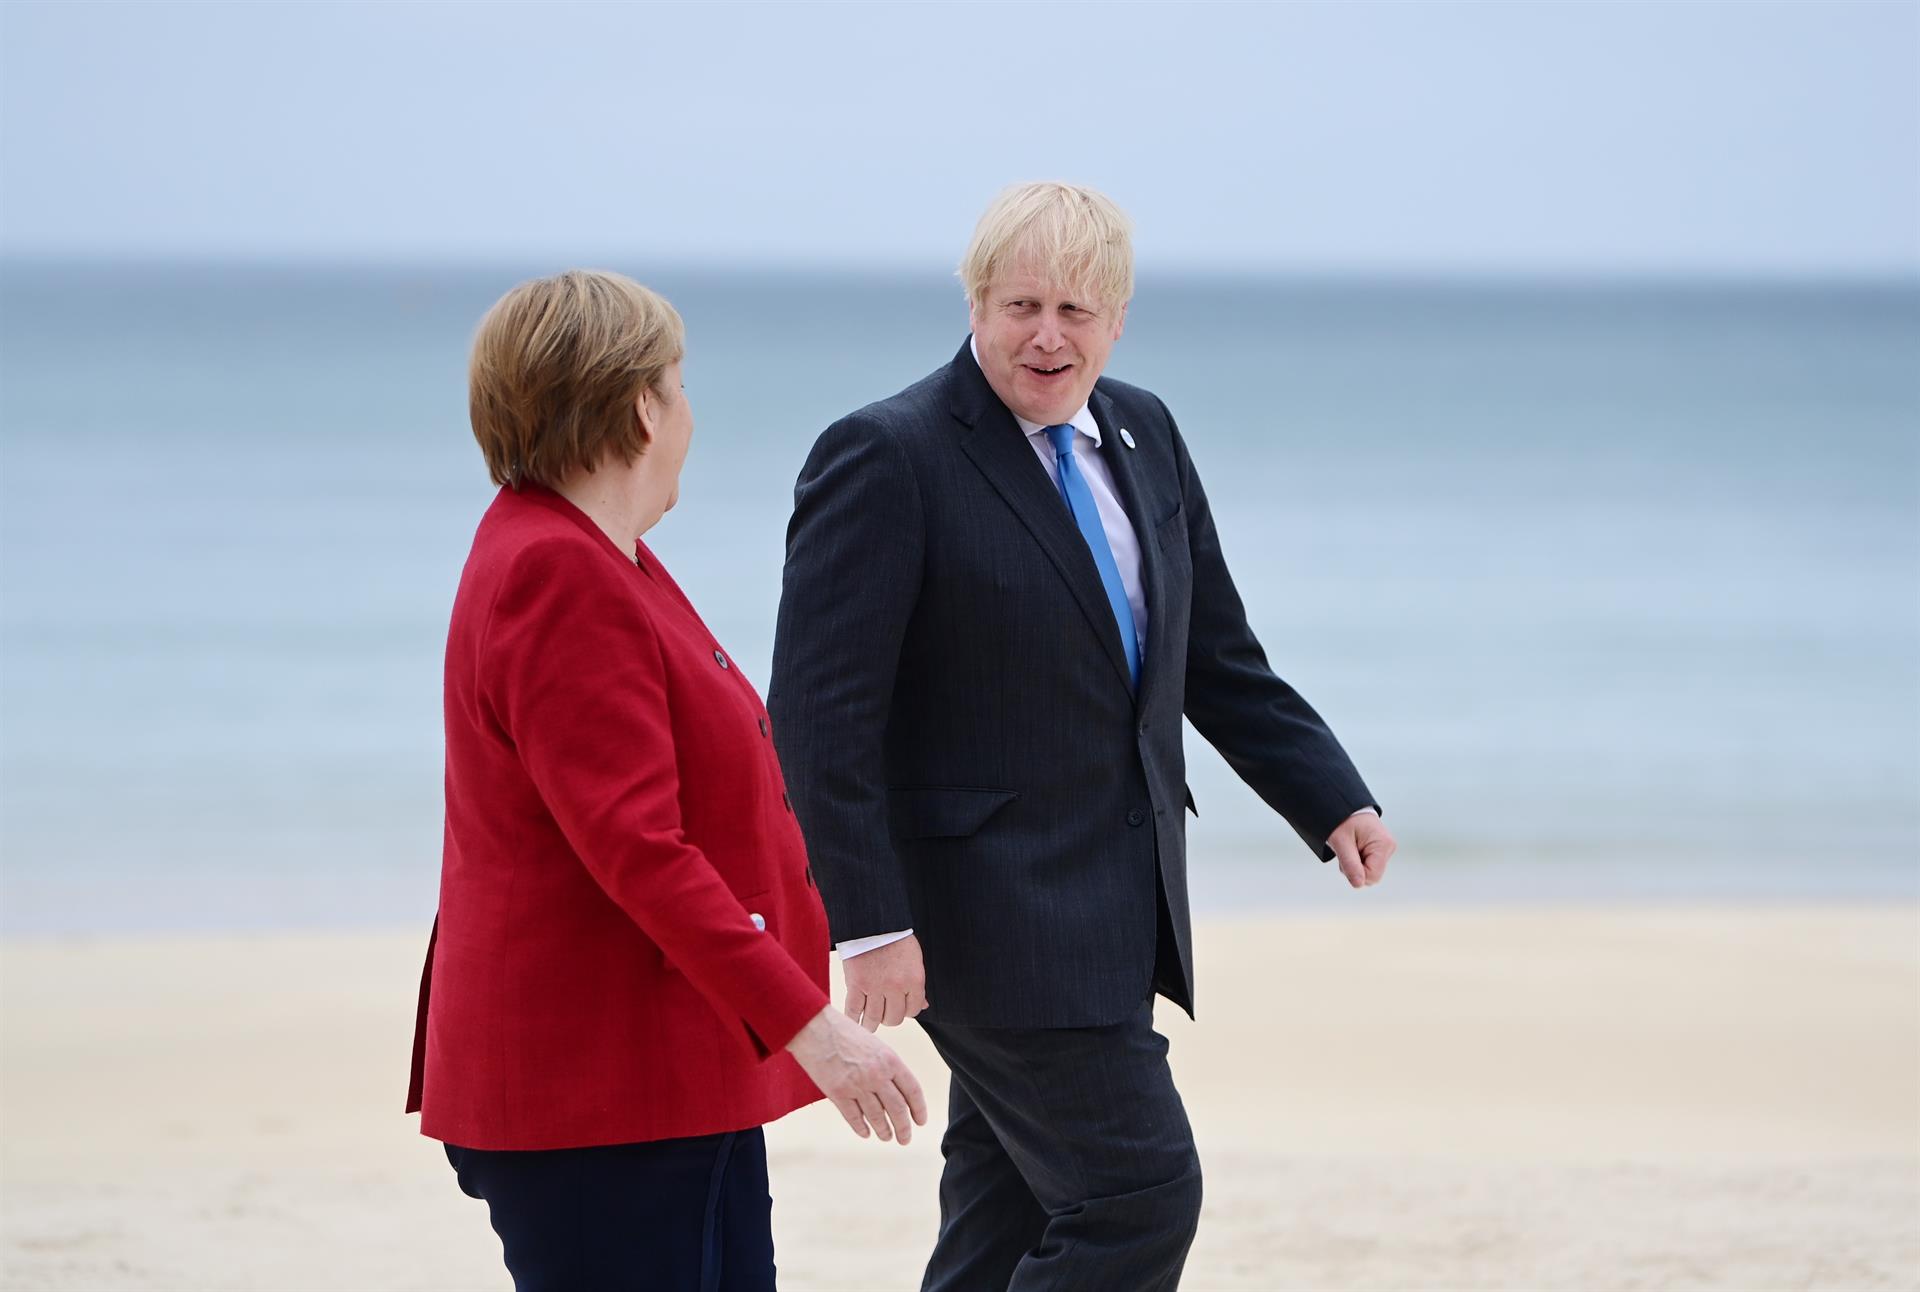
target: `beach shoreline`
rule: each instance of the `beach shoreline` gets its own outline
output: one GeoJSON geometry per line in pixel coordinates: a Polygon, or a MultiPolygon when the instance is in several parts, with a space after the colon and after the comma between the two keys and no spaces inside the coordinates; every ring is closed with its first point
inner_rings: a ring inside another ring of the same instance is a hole
{"type": "MultiPolygon", "coordinates": [[[[1184,1288],[1912,1287],[1920,1282],[1920,904],[1366,910],[1361,897],[1351,912],[1203,919],[1197,933],[1199,1022],[1162,1002],[1157,1012],[1203,1156],[1208,1202],[1184,1288]]],[[[0,945],[0,1281],[7,1288],[505,1288],[483,1206],[460,1196],[438,1151],[400,1111],[424,932],[14,940],[0,945]]],[[[818,1104],[768,1128],[782,1287],[827,1290],[912,1287],[934,1232],[944,1074],[917,1027],[888,1032],[928,1087],[936,1119],[908,1149],[860,1142],[818,1104]]]]}

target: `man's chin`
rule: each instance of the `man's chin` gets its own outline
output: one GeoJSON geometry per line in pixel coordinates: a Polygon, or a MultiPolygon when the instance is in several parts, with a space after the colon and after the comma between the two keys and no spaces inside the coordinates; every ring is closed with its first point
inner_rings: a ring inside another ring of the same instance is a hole
{"type": "Polygon", "coordinates": [[[1012,410],[1019,418],[1045,426],[1066,424],[1087,400],[1083,398],[1070,401],[1064,398],[1055,400],[1045,405],[1029,404],[1012,410]]]}
{"type": "Polygon", "coordinates": [[[1065,423],[1087,402],[1088,394],[1083,391],[1071,391],[1061,388],[1036,391],[1015,377],[996,380],[989,376],[989,384],[1001,401],[1017,418],[1045,426],[1065,423]]]}

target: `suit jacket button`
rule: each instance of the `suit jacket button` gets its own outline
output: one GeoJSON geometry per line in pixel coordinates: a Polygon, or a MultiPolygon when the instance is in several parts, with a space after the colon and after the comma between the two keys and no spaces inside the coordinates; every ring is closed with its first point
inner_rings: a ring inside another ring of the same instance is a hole
{"type": "Polygon", "coordinates": [[[713,656],[717,664],[723,669],[727,669],[730,667],[727,659],[722,651],[717,649],[713,652],[713,656]]]}
{"type": "Polygon", "coordinates": [[[1145,817],[1143,813],[1137,809],[1129,811],[1126,818],[1127,824],[1131,827],[1138,827],[1144,823],[1145,817]]]}
{"type": "Polygon", "coordinates": [[[766,927],[766,920],[759,912],[750,913],[750,919],[757,931],[765,931],[766,927]]]}

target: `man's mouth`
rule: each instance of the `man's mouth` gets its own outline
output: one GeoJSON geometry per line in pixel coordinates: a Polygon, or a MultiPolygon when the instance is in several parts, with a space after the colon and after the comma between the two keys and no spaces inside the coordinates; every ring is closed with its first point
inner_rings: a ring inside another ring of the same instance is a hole
{"type": "Polygon", "coordinates": [[[1070,370],[1073,365],[1069,364],[1064,364],[1056,367],[1043,367],[1032,365],[1025,365],[1030,372],[1042,377],[1052,377],[1060,375],[1070,370]]]}

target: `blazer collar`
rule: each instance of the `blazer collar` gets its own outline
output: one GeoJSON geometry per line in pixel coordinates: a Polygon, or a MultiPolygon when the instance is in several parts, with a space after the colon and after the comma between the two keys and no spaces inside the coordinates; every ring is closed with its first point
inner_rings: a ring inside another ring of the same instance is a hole
{"type": "Polygon", "coordinates": [[[502,486],[496,505],[531,505],[551,512],[564,518],[584,532],[609,554],[630,566],[638,564],[636,558],[645,548],[637,541],[634,553],[626,553],[584,512],[556,491],[544,485],[524,480],[517,488],[512,485],[502,486]]]}
{"type": "Polygon", "coordinates": [[[954,416],[968,427],[977,428],[984,424],[999,424],[1018,432],[1017,422],[992,389],[973,353],[973,338],[970,334],[963,342],[948,369],[949,407],[954,416]]]}

